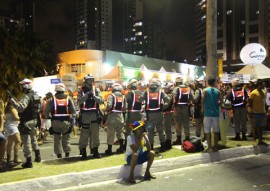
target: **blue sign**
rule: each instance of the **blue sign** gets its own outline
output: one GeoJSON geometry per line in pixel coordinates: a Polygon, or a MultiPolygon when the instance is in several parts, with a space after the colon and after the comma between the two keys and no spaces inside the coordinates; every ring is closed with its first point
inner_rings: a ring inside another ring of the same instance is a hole
{"type": "Polygon", "coordinates": [[[61,83],[61,79],[50,79],[52,85],[53,84],[57,84],[61,83]]]}

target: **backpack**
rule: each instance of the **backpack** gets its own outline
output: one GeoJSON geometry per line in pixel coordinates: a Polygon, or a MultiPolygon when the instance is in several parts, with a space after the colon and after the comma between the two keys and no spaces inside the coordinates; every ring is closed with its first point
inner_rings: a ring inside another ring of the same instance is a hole
{"type": "Polygon", "coordinates": [[[186,152],[191,153],[203,151],[204,149],[203,145],[201,141],[201,138],[195,136],[191,136],[193,137],[190,137],[190,139],[183,142],[182,145],[182,149],[186,152]]]}
{"type": "Polygon", "coordinates": [[[182,150],[183,150],[188,153],[191,153],[196,152],[196,148],[195,147],[190,141],[186,140],[184,142],[183,140],[182,146],[182,150]]]}

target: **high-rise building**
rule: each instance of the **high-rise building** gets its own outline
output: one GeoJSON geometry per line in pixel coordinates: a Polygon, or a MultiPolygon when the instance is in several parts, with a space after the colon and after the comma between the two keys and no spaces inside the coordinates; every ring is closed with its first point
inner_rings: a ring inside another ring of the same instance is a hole
{"type": "Polygon", "coordinates": [[[33,0],[0,0],[1,5],[0,18],[0,26],[1,26],[7,29],[12,29],[17,28],[28,31],[29,32],[35,32],[35,24],[34,26],[35,20],[35,1],[33,0]]]}
{"type": "Polygon", "coordinates": [[[76,49],[87,49],[108,50],[112,50],[112,0],[77,0],[76,9],[76,46],[75,44],[76,49]]]}
{"type": "MultiPolygon", "coordinates": [[[[246,44],[255,42],[263,45],[267,51],[267,56],[269,51],[269,36],[270,32],[269,23],[270,5],[269,0],[221,0],[217,2],[217,53],[222,57],[224,61],[240,61],[240,51],[246,44]]],[[[200,57],[205,50],[206,38],[206,0],[198,0],[196,15],[196,56],[200,57]]]]}
{"type": "Polygon", "coordinates": [[[147,21],[144,15],[144,5],[142,0],[124,0],[123,7],[123,29],[124,39],[123,46],[124,52],[132,54],[157,58],[165,59],[166,55],[166,49],[165,42],[163,38],[161,29],[159,25],[151,23],[150,21],[147,21]]]}

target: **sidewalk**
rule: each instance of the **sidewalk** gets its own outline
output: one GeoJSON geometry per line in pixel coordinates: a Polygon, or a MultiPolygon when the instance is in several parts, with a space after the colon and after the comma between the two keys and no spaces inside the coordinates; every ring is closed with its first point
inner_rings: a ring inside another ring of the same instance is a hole
{"type": "MultiPolygon", "coordinates": [[[[17,190],[21,191],[28,190],[26,191],[35,190],[44,191],[83,185],[105,181],[118,179],[122,179],[125,175],[126,170],[127,170],[125,166],[114,166],[116,167],[107,168],[76,173],[70,173],[47,177],[12,183],[2,184],[0,186],[0,190],[3,191],[17,190]]],[[[180,168],[213,162],[219,161],[251,155],[262,153],[270,153],[270,147],[262,146],[246,146],[237,148],[220,150],[219,152],[213,153],[199,153],[175,158],[165,159],[158,160],[154,161],[151,171],[154,173],[180,168]]],[[[144,164],[141,169],[137,169],[137,173],[146,168],[144,164]]]]}

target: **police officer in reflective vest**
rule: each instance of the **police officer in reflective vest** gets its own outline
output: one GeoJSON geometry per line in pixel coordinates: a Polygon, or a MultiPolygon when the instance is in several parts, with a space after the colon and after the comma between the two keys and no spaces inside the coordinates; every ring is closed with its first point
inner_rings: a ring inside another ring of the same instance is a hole
{"type": "Polygon", "coordinates": [[[100,125],[102,119],[100,117],[99,108],[99,104],[103,103],[103,100],[100,89],[94,86],[94,78],[92,75],[88,74],[84,77],[84,85],[78,92],[78,96],[77,100],[80,107],[81,122],[82,126],[79,142],[79,146],[80,152],[82,155],[81,160],[86,160],[87,159],[87,155],[86,148],[89,143],[90,150],[92,149],[93,154],[93,158],[99,158],[103,157],[99,154],[98,148],[100,144],[99,133],[99,123],[100,125]],[[91,143],[93,144],[93,148],[91,148],[91,143]]]}
{"type": "Polygon", "coordinates": [[[227,98],[230,102],[231,100],[233,111],[233,118],[235,126],[235,134],[234,140],[241,140],[240,135],[241,132],[242,134],[242,140],[247,140],[246,136],[247,130],[247,125],[246,127],[247,119],[247,110],[246,106],[247,102],[248,94],[244,87],[239,78],[236,78],[232,80],[232,86],[233,86],[232,90],[228,93],[227,98]]]}
{"type": "Polygon", "coordinates": [[[177,137],[176,141],[173,142],[174,145],[181,145],[182,143],[181,137],[182,133],[182,127],[184,128],[185,138],[185,140],[189,140],[190,133],[189,126],[189,109],[188,105],[190,104],[193,99],[193,94],[192,94],[190,89],[187,85],[183,84],[183,78],[179,77],[175,79],[175,86],[176,86],[173,91],[174,101],[174,115],[173,113],[175,124],[176,122],[176,131],[177,137]]]}
{"type": "Polygon", "coordinates": [[[142,91],[141,91],[137,89],[138,83],[138,81],[137,80],[133,78],[128,81],[128,86],[127,84],[128,90],[128,92],[125,96],[127,101],[127,116],[125,128],[125,138],[127,138],[128,134],[129,136],[131,132],[130,128],[130,124],[132,124],[136,121],[140,121],[141,119],[142,100],[141,102],[140,99],[142,96],[142,91]]]}
{"type": "Polygon", "coordinates": [[[18,102],[11,96],[10,102],[18,111],[20,119],[19,130],[20,132],[23,145],[23,149],[24,155],[26,159],[26,162],[22,164],[23,169],[24,168],[32,168],[31,150],[35,150],[35,162],[40,162],[41,160],[40,152],[37,141],[36,134],[37,117],[39,116],[40,106],[41,104],[39,96],[32,90],[33,85],[32,81],[26,78],[25,79],[19,82],[22,88],[22,91],[24,94],[18,102]],[[32,143],[32,147],[31,149],[31,145],[32,143]]]}
{"type": "Polygon", "coordinates": [[[156,127],[159,137],[161,148],[160,146],[159,152],[165,152],[166,150],[166,138],[165,131],[164,133],[162,122],[163,124],[163,116],[162,111],[164,102],[168,103],[168,96],[162,92],[160,88],[161,84],[161,83],[158,78],[154,78],[150,80],[149,85],[149,89],[144,92],[143,98],[145,102],[145,109],[147,117],[147,121],[149,141],[151,145],[151,149],[153,150],[154,142],[154,133],[155,127],[156,127]]]}
{"type": "Polygon", "coordinates": [[[166,149],[168,150],[172,148],[172,142],[171,144],[172,136],[172,128],[171,126],[173,118],[174,104],[173,98],[173,94],[172,93],[174,88],[174,84],[169,82],[169,83],[166,84],[164,88],[164,92],[168,97],[168,102],[166,103],[164,103],[163,112],[163,118],[164,116],[163,122],[163,126],[165,131],[166,137],[166,149]]]}
{"type": "Polygon", "coordinates": [[[54,137],[54,151],[58,158],[62,158],[62,148],[65,154],[65,157],[69,157],[69,155],[71,150],[70,143],[70,134],[72,130],[72,127],[70,123],[70,117],[72,114],[76,114],[76,112],[74,104],[71,98],[67,96],[64,92],[65,92],[65,85],[61,83],[55,85],[55,89],[56,93],[53,98],[49,99],[46,105],[44,112],[46,118],[52,117],[52,125],[54,137]]]}
{"type": "Polygon", "coordinates": [[[127,105],[125,96],[120,92],[123,90],[122,86],[118,83],[114,83],[112,86],[112,93],[108,96],[106,109],[104,110],[108,113],[107,126],[107,140],[108,148],[105,152],[105,154],[110,155],[112,155],[112,146],[114,142],[115,131],[116,132],[116,136],[119,142],[119,147],[116,152],[120,154],[124,152],[124,132],[123,134],[125,120],[126,106],[127,105]]]}

